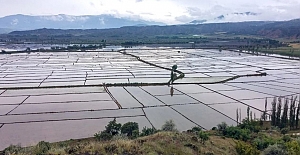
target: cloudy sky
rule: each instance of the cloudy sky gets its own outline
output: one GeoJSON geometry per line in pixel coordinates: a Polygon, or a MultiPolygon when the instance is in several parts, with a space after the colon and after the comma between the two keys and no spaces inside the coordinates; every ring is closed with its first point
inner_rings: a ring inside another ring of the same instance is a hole
{"type": "Polygon", "coordinates": [[[124,17],[134,19],[142,19],[152,21],[163,22],[167,24],[175,24],[186,23],[195,20],[201,20],[205,19],[210,21],[221,15],[225,16],[223,21],[239,21],[262,20],[286,20],[300,18],[300,0],[0,0],[1,7],[0,10],[0,17],[16,14],[37,15],[55,15],[59,14],[76,15],[90,15],[111,14],[118,17],[124,17]],[[239,14],[236,13],[243,13],[245,12],[251,12],[251,15],[239,14]]]}

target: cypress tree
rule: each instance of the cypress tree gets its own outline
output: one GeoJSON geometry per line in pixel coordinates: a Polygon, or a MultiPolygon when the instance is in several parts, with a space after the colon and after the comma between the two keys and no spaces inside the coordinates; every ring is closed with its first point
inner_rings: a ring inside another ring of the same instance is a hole
{"type": "Polygon", "coordinates": [[[282,103],[282,99],[280,96],[278,99],[278,103],[276,117],[275,126],[280,126],[280,125],[281,119],[280,121],[281,113],[282,103]]]}
{"type": "Polygon", "coordinates": [[[295,122],[296,126],[296,129],[298,129],[299,119],[300,105],[300,98],[299,96],[299,101],[296,114],[296,124],[295,122]]]}
{"type": "Polygon", "coordinates": [[[272,102],[272,111],[271,120],[271,124],[272,126],[276,126],[276,122],[275,124],[276,120],[276,98],[275,96],[272,102]]]}
{"type": "Polygon", "coordinates": [[[295,120],[295,114],[294,116],[295,112],[295,107],[296,99],[295,101],[296,97],[294,100],[293,95],[291,99],[290,110],[290,116],[289,121],[291,130],[293,127],[294,129],[295,122],[294,124],[295,120]]]}
{"type": "Polygon", "coordinates": [[[264,118],[263,118],[265,122],[267,118],[267,97],[265,100],[265,108],[263,116],[264,114],[264,118]]]}
{"type": "Polygon", "coordinates": [[[247,120],[249,123],[250,119],[250,107],[248,105],[247,112],[247,120]]]}
{"type": "Polygon", "coordinates": [[[282,115],[280,128],[284,128],[287,127],[288,123],[288,116],[287,118],[288,114],[288,101],[286,98],[285,101],[283,112],[283,115],[282,115]]]}
{"type": "Polygon", "coordinates": [[[237,107],[236,112],[236,116],[237,126],[239,123],[239,112],[237,107]]]}

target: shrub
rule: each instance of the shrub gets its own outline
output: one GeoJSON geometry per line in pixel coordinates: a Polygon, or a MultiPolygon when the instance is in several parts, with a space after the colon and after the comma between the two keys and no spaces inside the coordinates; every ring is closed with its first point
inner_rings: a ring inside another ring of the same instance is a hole
{"type": "Polygon", "coordinates": [[[34,154],[39,155],[41,155],[48,154],[46,153],[50,150],[51,146],[50,148],[50,143],[48,142],[42,141],[38,143],[34,148],[34,154]]]}
{"type": "Polygon", "coordinates": [[[108,153],[114,153],[117,149],[118,148],[116,144],[108,144],[104,146],[104,148],[107,154],[108,153]]]}
{"type": "Polygon", "coordinates": [[[266,148],[270,145],[274,145],[276,142],[274,139],[270,138],[265,136],[265,137],[262,136],[253,140],[253,145],[257,147],[256,148],[259,150],[262,150],[266,148]]]}
{"type": "Polygon", "coordinates": [[[176,127],[175,129],[176,126],[174,122],[172,121],[174,120],[168,120],[170,121],[166,121],[164,125],[162,126],[162,130],[165,131],[177,131],[176,127]]]}
{"type": "Polygon", "coordinates": [[[158,131],[154,128],[150,128],[144,127],[142,130],[141,134],[139,135],[142,136],[148,136],[156,133],[158,131]]]}
{"type": "Polygon", "coordinates": [[[131,139],[132,138],[138,138],[140,133],[139,134],[139,130],[134,130],[132,133],[131,139]]]}
{"type": "Polygon", "coordinates": [[[252,132],[256,132],[257,133],[261,130],[260,123],[259,121],[249,121],[245,119],[244,119],[240,125],[237,126],[240,127],[242,129],[248,129],[252,132]]]}
{"type": "Polygon", "coordinates": [[[112,135],[114,135],[118,134],[122,125],[120,123],[116,123],[116,119],[114,119],[114,120],[109,122],[107,126],[104,128],[106,128],[104,132],[109,133],[112,135]]]}
{"type": "Polygon", "coordinates": [[[194,133],[197,133],[201,131],[202,129],[199,127],[194,127],[190,130],[194,133]]]}
{"type": "Polygon", "coordinates": [[[138,123],[134,122],[127,122],[129,123],[125,123],[121,128],[121,132],[122,134],[126,134],[128,137],[132,137],[133,135],[133,131],[137,132],[135,131],[137,131],[138,134],[139,132],[139,128],[138,123]]]}
{"type": "Polygon", "coordinates": [[[113,137],[114,136],[110,133],[105,132],[107,131],[104,131],[94,134],[94,136],[97,140],[102,141],[107,141],[112,139],[113,137]]]}
{"type": "Polygon", "coordinates": [[[289,153],[281,147],[279,145],[275,144],[276,145],[271,145],[263,151],[263,154],[266,155],[286,155],[289,153]]]}
{"type": "Polygon", "coordinates": [[[283,128],[280,130],[281,134],[285,134],[284,135],[288,133],[289,129],[287,128],[283,128]]]}
{"type": "Polygon", "coordinates": [[[200,139],[203,144],[208,140],[209,140],[209,136],[208,133],[201,131],[198,133],[198,135],[200,139]]]}
{"type": "Polygon", "coordinates": [[[213,131],[217,130],[217,127],[213,127],[212,129],[213,131]]]}
{"type": "Polygon", "coordinates": [[[217,125],[218,131],[223,132],[228,126],[225,122],[221,122],[223,123],[217,125]]]}
{"type": "Polygon", "coordinates": [[[248,144],[244,142],[238,141],[236,146],[236,150],[239,155],[256,155],[260,154],[260,151],[255,148],[249,144],[248,144]]]}
{"type": "Polygon", "coordinates": [[[296,141],[289,141],[291,142],[287,142],[285,145],[289,154],[294,155],[299,155],[300,153],[300,144],[296,141]]]}
{"type": "MultiPolygon", "coordinates": [[[[21,145],[10,145],[10,146],[4,149],[3,152],[5,154],[18,154],[18,151],[19,153],[22,149],[21,145]]],[[[1,155],[1,150],[0,153],[1,155]]]]}
{"type": "Polygon", "coordinates": [[[284,135],[282,139],[284,142],[290,142],[291,141],[291,137],[288,135],[284,135]]]}
{"type": "Polygon", "coordinates": [[[129,139],[127,135],[121,134],[117,134],[119,135],[115,135],[112,137],[112,141],[121,140],[128,140],[129,139]]]}
{"type": "Polygon", "coordinates": [[[223,135],[227,137],[234,138],[234,139],[246,141],[250,139],[251,137],[251,133],[249,129],[242,129],[238,127],[229,126],[231,127],[227,127],[223,132],[223,135]]]}

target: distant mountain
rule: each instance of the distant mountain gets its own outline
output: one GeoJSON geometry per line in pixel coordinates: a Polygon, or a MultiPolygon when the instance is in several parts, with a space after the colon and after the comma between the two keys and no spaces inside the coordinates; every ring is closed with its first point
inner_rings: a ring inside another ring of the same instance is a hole
{"type": "Polygon", "coordinates": [[[17,15],[13,15],[0,18],[0,28],[7,28],[17,30],[29,30],[45,28],[64,29],[98,29],[117,28],[125,26],[146,25],[164,25],[163,23],[144,21],[146,20],[133,20],[125,18],[118,18],[111,15],[95,15],[73,16],[61,14],[60,15],[40,16],[32,16],[19,14],[17,15]]]}
{"type": "Polygon", "coordinates": [[[201,24],[207,22],[207,20],[194,20],[189,23],[187,24],[201,24]]]}
{"type": "Polygon", "coordinates": [[[137,40],[141,41],[144,40],[148,40],[152,37],[156,38],[157,36],[198,35],[210,35],[210,34],[214,35],[217,33],[222,32],[222,34],[235,35],[247,35],[258,36],[266,38],[277,38],[300,39],[300,19],[294,19],[296,20],[284,21],[256,21],[246,22],[224,23],[193,24],[181,25],[159,26],[127,26],[119,28],[103,29],[46,29],[46,28],[34,30],[24,31],[15,31],[10,33],[6,35],[0,35],[0,39],[7,40],[23,40],[35,42],[36,41],[45,41],[49,42],[62,40],[63,41],[69,40],[76,41],[82,41],[91,40],[96,42],[104,39],[109,41],[130,40],[137,40]]]}
{"type": "Polygon", "coordinates": [[[247,12],[236,12],[223,15],[220,15],[214,18],[210,19],[204,19],[198,20],[194,20],[186,24],[194,24],[211,23],[221,23],[228,22],[227,18],[229,18],[229,21],[231,21],[230,19],[239,17],[243,17],[256,16],[260,14],[253,12],[249,12],[249,11],[247,12]]]}
{"type": "Polygon", "coordinates": [[[15,30],[12,29],[4,28],[0,28],[0,34],[6,34],[11,32],[15,30]]]}

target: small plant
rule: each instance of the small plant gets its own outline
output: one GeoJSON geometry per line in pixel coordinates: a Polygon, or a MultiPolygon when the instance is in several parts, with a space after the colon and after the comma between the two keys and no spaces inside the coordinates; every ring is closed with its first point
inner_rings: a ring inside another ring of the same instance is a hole
{"type": "Polygon", "coordinates": [[[236,146],[236,150],[239,155],[256,155],[260,154],[260,151],[255,148],[249,144],[248,144],[244,142],[238,141],[236,146]]]}
{"type": "Polygon", "coordinates": [[[288,155],[288,152],[278,145],[276,143],[275,145],[271,145],[263,151],[263,154],[266,155],[288,155]]]}
{"type": "Polygon", "coordinates": [[[279,131],[282,132],[280,133],[284,135],[288,133],[289,129],[287,128],[283,128],[279,131]]]}
{"type": "Polygon", "coordinates": [[[284,135],[282,139],[284,142],[290,142],[292,140],[290,136],[288,135],[284,135]]]}
{"type": "Polygon", "coordinates": [[[198,134],[198,135],[200,139],[202,144],[205,144],[206,141],[209,140],[209,136],[208,133],[204,132],[205,131],[200,131],[198,134]]]}
{"type": "Polygon", "coordinates": [[[94,134],[94,136],[97,140],[102,141],[107,141],[112,139],[113,137],[113,135],[104,131],[94,134]]]}
{"type": "MultiPolygon", "coordinates": [[[[3,152],[5,155],[8,154],[16,154],[20,151],[22,150],[21,145],[10,145],[10,146],[4,149],[3,152]]],[[[1,150],[0,153],[1,155],[1,150]]]]}
{"type": "Polygon", "coordinates": [[[223,123],[217,125],[218,131],[223,132],[228,126],[225,122],[221,122],[223,123]]]}
{"type": "Polygon", "coordinates": [[[42,155],[47,154],[47,152],[50,150],[51,146],[50,148],[50,143],[48,142],[43,141],[39,142],[35,147],[34,150],[34,154],[38,155],[42,155]]]}
{"type": "Polygon", "coordinates": [[[143,137],[143,136],[147,136],[157,133],[157,130],[154,128],[150,128],[144,127],[142,130],[141,134],[139,135],[143,137]]]}
{"type": "Polygon", "coordinates": [[[201,131],[202,129],[199,127],[194,127],[190,130],[194,133],[197,133],[201,131]]]}
{"type": "Polygon", "coordinates": [[[172,121],[174,120],[168,120],[170,121],[166,121],[164,125],[162,126],[162,130],[165,131],[177,131],[176,127],[175,129],[176,126],[174,122],[172,121]]]}

